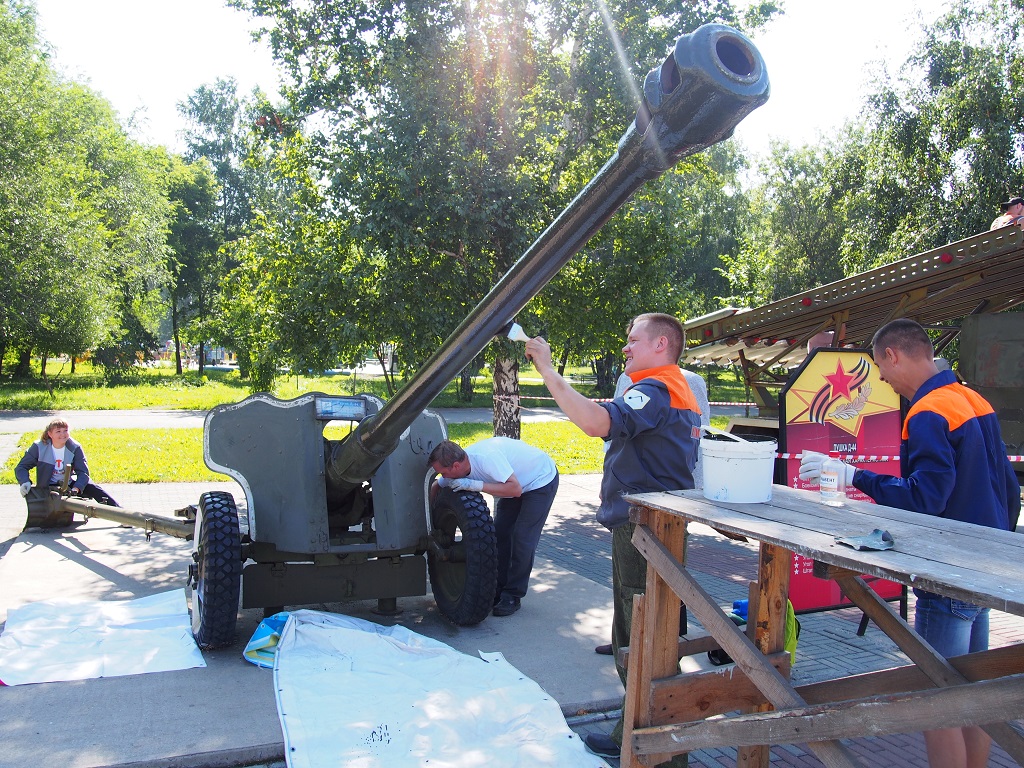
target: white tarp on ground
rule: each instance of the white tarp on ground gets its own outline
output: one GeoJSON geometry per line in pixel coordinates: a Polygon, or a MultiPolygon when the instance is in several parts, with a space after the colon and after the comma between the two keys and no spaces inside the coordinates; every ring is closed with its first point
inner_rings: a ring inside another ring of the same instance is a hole
{"type": "Polygon", "coordinates": [[[589,753],[566,723],[557,703],[532,681],[495,653],[476,658],[399,626],[389,628],[342,615],[302,610],[292,613],[281,635],[274,671],[276,695],[289,768],[344,766],[348,768],[477,768],[533,768],[546,765],[564,768],[607,768],[607,762],[589,753]]]}
{"type": "Polygon", "coordinates": [[[0,681],[9,686],[33,683],[68,681],[166,671],[207,666],[193,638],[184,590],[180,589],[128,601],[75,601],[59,599],[32,603],[10,610],[0,641],[0,681]]]}

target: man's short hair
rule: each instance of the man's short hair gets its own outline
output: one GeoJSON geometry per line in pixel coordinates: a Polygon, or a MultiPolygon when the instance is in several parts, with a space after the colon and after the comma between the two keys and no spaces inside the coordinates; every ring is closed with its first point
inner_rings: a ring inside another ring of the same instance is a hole
{"type": "Polygon", "coordinates": [[[925,358],[932,359],[934,355],[933,345],[924,328],[916,321],[906,318],[902,318],[891,321],[883,326],[875,333],[871,343],[873,350],[882,351],[886,348],[893,348],[915,358],[925,358]]]}
{"type": "Polygon", "coordinates": [[[433,464],[437,463],[444,468],[448,468],[454,465],[454,463],[465,460],[467,456],[466,452],[456,443],[450,440],[444,440],[436,445],[428,457],[428,464],[432,466],[433,464]]]}
{"type": "Polygon", "coordinates": [[[673,316],[662,313],[644,313],[631,320],[627,328],[627,334],[632,331],[635,324],[641,321],[647,321],[652,336],[666,336],[668,343],[668,348],[673,361],[678,361],[682,354],[684,333],[681,322],[673,316]]]}

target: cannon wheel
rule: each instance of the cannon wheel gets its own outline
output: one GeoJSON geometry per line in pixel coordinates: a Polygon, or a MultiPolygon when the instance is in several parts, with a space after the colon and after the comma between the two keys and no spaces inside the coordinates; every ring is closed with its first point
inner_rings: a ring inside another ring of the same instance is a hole
{"type": "Polygon", "coordinates": [[[212,649],[229,645],[234,642],[241,581],[241,545],[238,513],[233,497],[227,492],[208,492],[201,495],[193,545],[193,563],[190,567],[190,584],[192,588],[192,628],[197,644],[204,649],[212,649]]]}
{"type": "Polygon", "coordinates": [[[488,507],[479,493],[467,492],[454,492],[448,489],[441,489],[431,511],[432,529],[431,536],[444,554],[436,549],[428,550],[428,569],[433,595],[441,613],[455,624],[465,626],[477,624],[492,611],[497,580],[497,549],[494,525],[488,507]]]}

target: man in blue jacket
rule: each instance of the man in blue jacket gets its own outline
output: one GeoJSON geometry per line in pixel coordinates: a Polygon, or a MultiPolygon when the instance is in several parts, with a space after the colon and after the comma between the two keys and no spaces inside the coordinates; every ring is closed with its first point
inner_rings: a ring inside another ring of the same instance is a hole
{"type": "MultiPolygon", "coordinates": [[[[910,403],[901,437],[901,478],[847,466],[847,480],[879,504],[1004,530],[1015,530],[1021,505],[1020,487],[1007,457],[996,413],[982,396],[958,382],[951,370],[939,371],[928,335],[917,322],[899,318],[878,329],[872,341],[872,353],[881,378],[910,403]]],[[[988,649],[989,609],[916,589],[915,630],[946,658],[988,649]]],[[[930,766],[965,768],[986,765],[991,739],[979,726],[926,731],[925,738],[930,766]]],[[[801,464],[800,478],[813,479],[820,475],[821,455],[806,452],[801,464]]]]}
{"type": "MultiPolygon", "coordinates": [[[[646,560],[631,543],[634,526],[628,520],[629,504],[623,498],[625,494],[694,488],[693,473],[700,438],[701,412],[693,394],[677,363],[682,353],[683,335],[681,323],[670,315],[651,313],[636,317],[627,328],[627,341],[622,351],[626,361],[624,370],[633,383],[618,397],[607,403],[596,403],[575,390],[553,367],[550,345],[540,336],[526,342],[525,351],[564,414],[589,436],[603,438],[607,443],[597,520],[612,531],[613,605],[612,644],[620,677],[625,684],[625,671],[618,663],[618,649],[629,645],[633,595],[643,593],[646,587],[646,560]]],[[[610,737],[589,733],[585,741],[588,747],[599,754],[620,754],[622,723],[621,717],[610,737]]],[[[678,768],[687,764],[686,755],[676,755],[666,764],[678,768]]]]}

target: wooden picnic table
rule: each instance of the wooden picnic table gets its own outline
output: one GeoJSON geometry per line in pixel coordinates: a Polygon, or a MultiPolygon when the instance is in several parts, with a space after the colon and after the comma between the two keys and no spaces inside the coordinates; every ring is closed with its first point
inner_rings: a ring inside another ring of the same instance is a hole
{"type": "Polygon", "coordinates": [[[627,678],[621,767],[656,765],[676,753],[730,746],[738,748],[737,766],[768,768],[770,744],[804,743],[826,766],[863,766],[840,739],[980,724],[1017,763],[1024,765],[1024,739],[1010,721],[1024,717],[1024,645],[1014,645],[946,660],[931,648],[860,576],[876,576],[1024,617],[1024,536],[859,501],[837,508],[819,504],[817,494],[776,485],[769,503],[741,504],[708,500],[697,490],[628,495],[636,528],[632,541],[649,562],[646,593],[635,598],[627,678]],[[835,579],[843,591],[914,663],[908,666],[795,687],[789,683],[789,657],[783,650],[791,559],[794,552],[813,559],[816,576],[835,579]],[[681,564],[687,520],[706,524],[726,535],[759,541],[758,581],[751,583],[746,632],[735,625],[681,564]],[[736,665],[680,675],[678,658],[722,647],[736,665]],[[875,529],[887,530],[896,541],[893,550],[859,550],[837,543],[835,538],[868,535],[875,529]],[[677,620],[680,598],[711,636],[697,639],[679,638],[677,620]]]}

